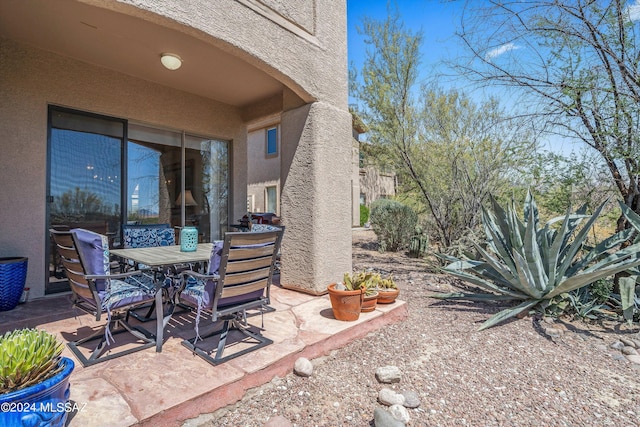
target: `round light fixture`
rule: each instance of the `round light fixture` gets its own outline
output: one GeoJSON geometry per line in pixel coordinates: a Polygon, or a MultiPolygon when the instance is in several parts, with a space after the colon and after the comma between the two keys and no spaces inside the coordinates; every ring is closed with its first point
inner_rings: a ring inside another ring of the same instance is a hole
{"type": "Polygon", "coordinates": [[[170,53],[162,53],[161,56],[161,62],[163,66],[170,70],[176,70],[181,67],[182,63],[182,62],[181,58],[177,55],[170,53]]]}

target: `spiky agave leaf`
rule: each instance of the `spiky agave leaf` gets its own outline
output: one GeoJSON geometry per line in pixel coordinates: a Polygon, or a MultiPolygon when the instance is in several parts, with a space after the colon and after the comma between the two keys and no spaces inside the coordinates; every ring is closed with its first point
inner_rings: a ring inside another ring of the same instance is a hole
{"type": "Polygon", "coordinates": [[[0,374],[0,394],[6,393],[24,388],[40,382],[57,374],[62,368],[58,362],[64,346],[52,335],[46,332],[33,329],[19,329],[5,333],[0,339],[0,364],[2,368],[0,374]]]}
{"type": "MultiPolygon", "coordinates": [[[[613,235],[589,250],[581,259],[578,255],[584,250],[588,233],[599,216],[607,202],[602,203],[591,216],[586,215],[586,205],[574,213],[568,209],[559,228],[551,227],[560,220],[555,218],[540,227],[536,205],[532,195],[528,194],[525,204],[525,222],[519,220],[513,203],[506,211],[492,198],[493,212],[483,209],[483,224],[487,238],[487,250],[478,244],[473,243],[482,260],[462,260],[452,257],[445,271],[496,295],[495,300],[513,299],[523,301],[519,306],[506,309],[490,318],[480,329],[485,329],[539,304],[545,305],[553,298],[589,284],[599,279],[610,276],[640,265],[640,243],[618,250],[613,249],[631,235],[628,231],[613,235]]],[[[450,295],[453,299],[484,300],[490,299],[490,294],[461,294],[450,295]]],[[[640,216],[634,218],[640,230],[640,216]]]]}
{"type": "Polygon", "coordinates": [[[494,315],[482,324],[478,330],[483,330],[496,325],[510,318],[514,317],[523,312],[530,309],[540,302],[540,300],[526,300],[517,306],[505,309],[494,315]]]}

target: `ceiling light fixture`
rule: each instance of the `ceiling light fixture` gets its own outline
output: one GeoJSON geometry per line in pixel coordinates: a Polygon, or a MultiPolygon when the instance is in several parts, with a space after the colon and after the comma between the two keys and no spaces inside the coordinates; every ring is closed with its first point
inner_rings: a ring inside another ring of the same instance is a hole
{"type": "Polygon", "coordinates": [[[182,59],[177,55],[170,53],[162,53],[161,56],[161,61],[164,67],[165,66],[167,69],[172,70],[176,70],[181,67],[182,63],[182,59]]]}

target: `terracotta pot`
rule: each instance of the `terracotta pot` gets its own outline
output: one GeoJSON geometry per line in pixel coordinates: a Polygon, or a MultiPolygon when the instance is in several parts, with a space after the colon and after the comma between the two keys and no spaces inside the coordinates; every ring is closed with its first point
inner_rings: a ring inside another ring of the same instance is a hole
{"type": "Polygon", "coordinates": [[[361,310],[361,312],[369,312],[374,311],[377,305],[378,295],[379,297],[378,292],[375,292],[374,294],[368,295],[365,294],[362,305],[361,310]]]}
{"type": "Polygon", "coordinates": [[[394,303],[399,294],[399,289],[384,289],[382,290],[378,290],[378,297],[377,302],[381,304],[387,304],[394,303]]]}
{"type": "Polygon", "coordinates": [[[360,314],[364,295],[364,290],[357,290],[353,291],[343,290],[335,290],[336,283],[332,283],[327,288],[329,293],[334,316],[337,320],[350,321],[354,321],[358,319],[360,314]]]}

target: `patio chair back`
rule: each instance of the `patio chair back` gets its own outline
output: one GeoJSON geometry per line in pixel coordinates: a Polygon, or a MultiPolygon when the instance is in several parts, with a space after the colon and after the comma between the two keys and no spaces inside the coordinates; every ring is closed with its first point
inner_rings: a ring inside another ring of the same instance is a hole
{"type": "Polygon", "coordinates": [[[136,248],[162,246],[168,246],[175,245],[175,230],[167,223],[155,224],[131,225],[127,224],[123,225],[123,239],[125,248],[136,248]]]}
{"type": "Polygon", "coordinates": [[[95,315],[98,322],[104,312],[107,316],[106,324],[90,336],[67,343],[70,349],[85,367],[102,361],[111,359],[156,345],[155,336],[146,329],[128,324],[129,310],[155,301],[156,289],[153,278],[140,272],[117,274],[110,274],[110,256],[107,236],[83,229],[76,229],[69,231],[50,230],[74,295],[73,305],[88,313],[95,315]],[[113,335],[125,331],[131,333],[139,342],[133,346],[127,345],[125,349],[118,351],[112,350],[107,356],[102,354],[114,343],[113,335]],[[88,357],[81,348],[82,345],[96,340],[98,344],[91,349],[88,357]]]}
{"type": "Polygon", "coordinates": [[[276,260],[282,237],[282,230],[249,233],[241,232],[233,232],[225,233],[224,241],[214,245],[208,275],[204,275],[189,271],[184,272],[185,287],[180,295],[180,300],[199,309],[196,321],[196,337],[191,340],[184,340],[183,344],[212,364],[217,364],[272,343],[272,341],[257,333],[250,331],[246,322],[246,310],[257,309],[261,311],[270,302],[270,287],[272,283],[276,260]],[[228,333],[233,329],[237,330],[258,342],[254,346],[222,358],[228,333]],[[224,320],[222,329],[200,338],[198,327],[199,315],[202,310],[210,312],[213,321],[224,320]],[[197,341],[213,336],[220,336],[215,356],[211,358],[211,353],[196,346],[197,341]]]}
{"type": "Polygon", "coordinates": [[[97,290],[92,282],[89,282],[85,277],[84,269],[79,255],[73,239],[73,235],[71,231],[62,231],[50,229],[50,233],[54,241],[58,255],[60,256],[73,296],[73,303],[85,311],[96,315],[96,320],[100,319],[101,310],[96,309],[99,307],[97,290]]]}

